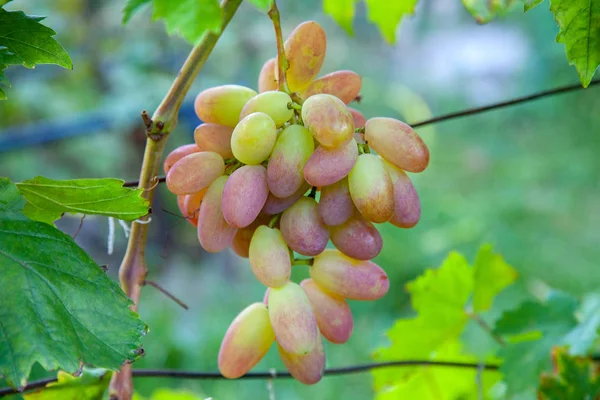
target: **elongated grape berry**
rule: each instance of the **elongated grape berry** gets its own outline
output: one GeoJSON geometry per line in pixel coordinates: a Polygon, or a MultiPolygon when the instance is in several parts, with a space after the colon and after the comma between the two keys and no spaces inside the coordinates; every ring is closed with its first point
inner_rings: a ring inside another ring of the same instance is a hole
{"type": "Polygon", "coordinates": [[[356,209],[350,195],[347,177],[335,183],[322,187],[318,208],[319,213],[324,223],[329,226],[335,226],[343,224],[352,216],[356,209]]]}
{"type": "Polygon", "coordinates": [[[259,281],[265,285],[272,288],[281,287],[288,283],[291,272],[291,266],[290,253],[287,245],[279,229],[267,227],[265,224],[257,228],[250,242],[249,251],[249,258],[251,269],[259,281]]]}
{"type": "Polygon", "coordinates": [[[222,210],[224,219],[231,225],[237,228],[244,228],[251,224],[257,217],[264,206],[268,196],[267,178],[266,169],[261,165],[245,165],[233,172],[228,179],[223,191],[222,200],[222,210]]]}
{"type": "Polygon", "coordinates": [[[204,90],[198,94],[195,100],[194,106],[196,114],[203,122],[224,125],[232,128],[236,126],[239,120],[240,114],[244,106],[248,100],[257,95],[256,91],[246,87],[237,85],[223,85],[204,90]]]}
{"type": "Polygon", "coordinates": [[[215,180],[207,190],[201,203],[198,218],[197,234],[200,243],[205,250],[209,252],[219,252],[230,246],[236,233],[237,229],[227,223],[223,216],[221,203],[223,190],[228,177],[222,176],[215,180]]]}
{"type": "Polygon", "coordinates": [[[383,246],[383,241],[381,236],[373,224],[364,218],[360,213],[356,212],[354,215],[341,225],[331,228],[331,240],[338,250],[350,257],[359,260],[369,260],[375,258],[380,252],[383,246]]]}
{"type": "Polygon", "coordinates": [[[286,243],[295,251],[300,254],[308,256],[314,256],[321,253],[326,247],[329,239],[329,233],[319,214],[316,201],[310,197],[301,197],[298,201],[285,211],[283,213],[281,219],[281,232],[286,243]]]}
{"type": "Polygon", "coordinates": [[[198,192],[204,189],[214,182],[219,176],[223,175],[225,167],[223,158],[218,154],[214,152],[195,152],[182,158],[171,167],[166,177],[166,185],[171,192],[177,194],[190,194],[198,192]]]}
{"type": "Polygon", "coordinates": [[[336,148],[346,144],[354,137],[354,123],[352,115],[344,103],[335,96],[327,94],[317,94],[306,99],[302,106],[302,118],[305,125],[317,141],[323,146],[327,148],[336,148]]]}
{"type": "Polygon", "coordinates": [[[248,115],[255,112],[262,112],[270,116],[275,123],[277,127],[281,127],[284,123],[290,120],[293,115],[293,109],[288,108],[288,104],[292,102],[291,98],[287,93],[280,91],[274,90],[261,93],[249,100],[245,105],[241,112],[240,118],[243,118],[248,115]]]}
{"type": "Polygon", "coordinates": [[[289,35],[284,44],[285,54],[289,63],[289,67],[286,72],[286,76],[289,89],[293,92],[299,92],[308,86],[318,74],[325,59],[326,45],[326,34],[322,27],[317,23],[313,21],[306,21],[297,26],[289,35]]]}
{"type": "Polygon", "coordinates": [[[319,187],[333,184],[339,181],[348,175],[354,166],[358,156],[358,150],[356,141],[352,138],[349,143],[339,148],[332,149],[328,149],[322,146],[318,146],[307,162],[304,168],[304,178],[311,185],[319,187]]]}
{"type": "Polygon", "coordinates": [[[394,191],[392,183],[381,159],[377,155],[365,153],[359,156],[354,166],[348,175],[349,191],[353,201],[356,207],[364,217],[373,222],[378,223],[386,222],[392,218],[394,211],[394,191]]]}
{"type": "Polygon", "coordinates": [[[277,137],[277,129],[275,123],[271,117],[264,113],[256,112],[245,116],[237,125],[232,133],[231,142],[231,148],[234,155],[238,160],[245,164],[255,165],[259,164],[268,158],[275,144],[277,137]]]}
{"type": "Polygon", "coordinates": [[[294,354],[287,351],[278,343],[278,349],[280,357],[286,367],[292,376],[298,381],[307,385],[311,385],[320,381],[324,375],[326,360],[326,356],[322,338],[319,337],[314,348],[308,354],[302,355],[294,354]]]}

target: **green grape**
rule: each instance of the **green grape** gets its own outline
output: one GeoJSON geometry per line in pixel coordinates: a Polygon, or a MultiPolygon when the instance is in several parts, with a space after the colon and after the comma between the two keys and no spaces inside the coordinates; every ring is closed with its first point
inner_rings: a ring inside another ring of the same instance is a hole
{"type": "Polygon", "coordinates": [[[354,166],[348,176],[349,190],[353,201],[356,207],[365,218],[376,223],[382,223],[388,221],[392,218],[394,211],[394,189],[390,178],[381,159],[377,155],[365,153],[359,156],[354,166]]]}
{"type": "Polygon", "coordinates": [[[301,125],[290,125],[281,132],[276,142],[270,157],[267,169],[267,179],[270,192],[275,196],[281,198],[285,198],[293,195],[296,191],[300,189],[304,183],[303,172],[304,167],[314,150],[314,144],[313,139],[309,131],[301,125]]]}
{"type": "Polygon", "coordinates": [[[180,195],[196,193],[204,189],[214,182],[218,177],[224,174],[225,167],[223,158],[218,154],[214,152],[195,152],[182,158],[171,167],[166,177],[166,183],[167,187],[172,193],[180,195]]]}
{"type": "Polygon", "coordinates": [[[420,172],[426,169],[429,162],[429,152],[427,147],[420,137],[410,126],[405,123],[395,119],[379,117],[370,119],[366,122],[365,129],[365,138],[369,144],[369,146],[385,159],[396,166],[404,170],[411,172],[420,172]]]}
{"type": "Polygon", "coordinates": [[[206,123],[211,123],[228,126],[233,128],[237,125],[242,109],[248,100],[257,95],[256,91],[246,87],[237,85],[224,85],[204,90],[197,95],[194,105],[195,111],[200,120],[206,123]]]}
{"type": "Polygon", "coordinates": [[[305,355],[310,353],[316,346],[319,338],[315,315],[310,302],[305,293],[299,285],[292,282],[288,282],[284,286],[277,288],[271,287],[268,297],[268,308],[270,320],[278,343],[289,353],[299,355],[305,355]]]}
{"type": "Polygon", "coordinates": [[[321,94],[319,93],[334,95],[347,105],[358,97],[361,88],[362,80],[361,76],[354,72],[347,70],[340,70],[323,76],[313,81],[304,91],[299,94],[301,98],[306,99],[316,94],[321,94]]]}
{"type": "Polygon", "coordinates": [[[275,334],[271,325],[269,317],[269,313],[265,304],[257,302],[250,305],[241,312],[234,320],[229,327],[222,341],[218,357],[218,367],[221,374],[227,378],[232,379],[241,377],[254,367],[265,355],[275,340],[275,334]]]}
{"type": "Polygon", "coordinates": [[[291,119],[294,113],[292,109],[288,108],[288,104],[292,102],[290,96],[285,92],[273,90],[261,93],[249,100],[245,105],[241,112],[240,119],[254,112],[262,112],[270,116],[278,127],[282,126],[291,119]]]}
{"type": "Polygon", "coordinates": [[[299,92],[307,87],[315,78],[318,74],[321,68],[325,58],[326,48],[326,34],[322,27],[317,23],[313,21],[306,21],[297,26],[291,33],[284,43],[285,55],[289,63],[289,67],[286,72],[286,77],[288,86],[291,92],[299,92]]]}
{"type": "Polygon", "coordinates": [[[324,374],[326,361],[326,356],[322,338],[318,337],[316,345],[308,354],[304,355],[293,354],[288,352],[278,343],[278,351],[281,359],[290,373],[295,379],[304,384],[309,385],[315,384],[321,380],[324,374]]]}
{"type": "Polygon", "coordinates": [[[281,287],[288,282],[291,272],[291,262],[289,249],[279,229],[267,227],[265,224],[257,228],[250,242],[249,249],[249,260],[252,271],[260,282],[269,287],[281,287]]]}
{"type": "Polygon", "coordinates": [[[352,115],[344,103],[335,96],[327,94],[317,94],[306,99],[302,106],[302,120],[315,139],[324,147],[329,148],[339,148],[345,145],[353,138],[355,129],[352,115]]]}
{"type": "Polygon", "coordinates": [[[277,139],[277,129],[273,119],[264,113],[257,112],[248,115],[241,120],[234,129],[231,139],[231,146],[234,156],[240,161],[245,164],[256,165],[261,163],[269,157],[277,139]]]}

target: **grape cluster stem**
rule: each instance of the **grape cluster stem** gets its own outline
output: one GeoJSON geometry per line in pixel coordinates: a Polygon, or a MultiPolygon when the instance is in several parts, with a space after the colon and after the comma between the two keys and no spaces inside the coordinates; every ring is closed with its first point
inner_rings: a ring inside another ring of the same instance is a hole
{"type": "Polygon", "coordinates": [[[287,84],[286,73],[289,68],[289,63],[285,55],[284,44],[279,11],[275,0],[273,2],[268,12],[268,16],[272,21],[275,32],[278,58],[278,80],[279,90],[291,94],[287,84]]]}
{"type": "MultiPolygon", "coordinates": [[[[151,118],[146,111],[142,112],[142,119],[146,129],[147,140],[141,170],[138,187],[143,189],[142,196],[152,203],[156,186],[154,181],[158,175],[167,138],[177,124],[180,107],[196,76],[202,68],[224,30],[241,4],[242,0],[224,0],[222,4],[223,16],[223,23],[221,29],[217,32],[210,32],[204,35],[200,42],[193,48],[169,90],[151,118]]],[[[126,252],[119,270],[119,275],[122,288],[126,295],[130,297],[133,302],[132,309],[137,312],[141,288],[145,281],[147,270],[145,259],[145,254],[149,225],[143,223],[149,219],[149,214],[140,219],[140,223],[133,222],[126,252]]],[[[110,400],[128,400],[132,398],[133,392],[132,371],[131,364],[125,364],[120,371],[112,376],[109,390],[110,400]]]]}

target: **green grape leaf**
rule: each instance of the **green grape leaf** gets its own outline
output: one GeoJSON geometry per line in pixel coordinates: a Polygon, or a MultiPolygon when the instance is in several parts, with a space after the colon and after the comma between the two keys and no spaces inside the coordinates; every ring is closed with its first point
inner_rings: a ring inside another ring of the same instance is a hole
{"type": "Polygon", "coordinates": [[[253,5],[259,9],[264,11],[268,11],[273,3],[274,0],[250,0],[250,1],[253,5]]]}
{"type": "Polygon", "coordinates": [[[222,21],[222,11],[217,0],[182,0],[175,2],[171,0],[153,0],[153,20],[164,19],[169,34],[179,34],[192,44],[196,44],[205,32],[209,31],[213,32],[217,32],[221,29],[222,21]]]}
{"type": "Polygon", "coordinates": [[[542,0],[524,0],[524,12],[528,11],[533,8],[542,3],[544,1],[542,0]]]}
{"type": "Polygon", "coordinates": [[[550,7],[559,26],[559,32],[555,40],[565,45],[567,58],[570,65],[575,65],[583,86],[587,88],[600,64],[600,0],[552,0],[550,7]]]}
{"type": "Polygon", "coordinates": [[[32,365],[37,362],[46,369],[61,369],[72,374],[80,369],[80,363],[115,370],[127,361],[132,361],[139,357],[142,337],[147,331],[147,327],[129,307],[132,303],[113,280],[67,235],[50,225],[27,219],[21,212],[24,202],[15,184],[4,178],[0,178],[0,284],[0,374],[12,386],[24,387],[32,365]]]}
{"type": "Polygon", "coordinates": [[[126,24],[135,13],[143,6],[151,2],[153,0],[127,0],[127,2],[123,9],[122,14],[122,24],[126,24]]]}
{"type": "Polygon", "coordinates": [[[516,5],[516,0],[496,0],[492,1],[488,0],[461,0],[464,6],[470,14],[474,17],[477,22],[482,24],[490,21],[496,17],[501,16],[508,12],[515,3],[516,5]]]}
{"type": "Polygon", "coordinates": [[[63,371],[58,372],[58,381],[48,384],[41,391],[28,393],[23,395],[25,400],[102,400],[104,393],[108,387],[112,373],[104,369],[92,369],[84,368],[82,374],[78,377],[68,374],[63,371]]]}
{"type": "Polygon", "coordinates": [[[577,299],[565,294],[556,292],[551,294],[545,303],[527,302],[515,310],[506,312],[496,324],[494,332],[506,338],[508,343],[499,350],[498,354],[503,360],[500,370],[503,374],[507,385],[509,394],[517,394],[537,386],[540,373],[551,369],[551,360],[550,353],[553,346],[562,342],[565,336],[576,324],[575,314],[578,304],[577,299]]]}
{"type": "Polygon", "coordinates": [[[65,212],[107,216],[129,221],[135,220],[147,214],[149,209],[149,201],[141,196],[144,190],[123,187],[123,180],[109,178],[97,179],[55,180],[39,176],[34,178],[17,184],[19,189],[28,202],[23,211],[26,216],[31,219],[48,223],[52,223],[65,212]]]}
{"type": "Polygon", "coordinates": [[[16,11],[10,12],[0,8],[0,46],[4,47],[13,55],[10,57],[6,57],[8,53],[4,52],[4,56],[0,57],[0,64],[22,64],[28,68],[32,68],[38,64],[55,64],[65,68],[72,69],[72,62],[66,50],[52,37],[56,32],[40,23],[44,18],[28,16],[20,11],[16,11]]]}
{"type": "Polygon", "coordinates": [[[475,312],[481,312],[489,310],[492,306],[493,298],[505,288],[514,282],[518,276],[516,270],[506,263],[501,255],[493,253],[491,244],[482,246],[477,255],[474,266],[474,273],[475,281],[473,299],[473,308],[475,312]]]}
{"type": "Polygon", "coordinates": [[[600,295],[595,294],[590,296],[584,300],[580,313],[581,317],[577,326],[573,330],[569,332],[565,338],[565,344],[569,345],[569,353],[573,355],[585,355],[590,349],[598,337],[598,331],[600,327],[600,295]]]}
{"type": "Polygon", "coordinates": [[[342,27],[349,35],[353,35],[353,22],[355,15],[355,3],[359,0],[323,0],[323,7],[324,13],[332,17],[336,23],[342,27]]]}
{"type": "Polygon", "coordinates": [[[393,1],[387,0],[365,0],[368,20],[377,25],[382,35],[390,44],[394,44],[396,41],[396,30],[403,17],[414,14],[414,11],[418,0],[397,0],[393,1]]]}
{"type": "Polygon", "coordinates": [[[589,358],[575,357],[568,354],[566,349],[556,348],[555,355],[557,362],[557,373],[553,374],[544,374],[541,379],[540,390],[541,400],[589,399],[597,399],[600,395],[600,377],[595,366],[589,358]]]}

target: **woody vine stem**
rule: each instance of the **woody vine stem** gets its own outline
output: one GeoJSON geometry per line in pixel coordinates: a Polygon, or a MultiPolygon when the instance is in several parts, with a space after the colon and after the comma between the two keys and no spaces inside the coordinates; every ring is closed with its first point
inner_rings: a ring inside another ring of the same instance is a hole
{"type": "MultiPolygon", "coordinates": [[[[138,188],[143,189],[143,195],[151,204],[155,190],[163,153],[168,136],[175,128],[177,124],[179,111],[182,103],[194,80],[202,68],[224,30],[241,4],[242,0],[224,0],[221,5],[223,16],[222,28],[217,32],[206,33],[198,44],[193,48],[169,90],[151,118],[146,112],[142,112],[142,118],[146,127],[147,140],[141,170],[138,188]]],[[[125,256],[119,269],[119,275],[122,288],[126,295],[131,298],[134,304],[132,308],[137,312],[141,287],[144,283],[147,272],[145,257],[145,248],[147,241],[150,215],[146,215],[138,222],[133,222],[125,256]]],[[[125,364],[119,372],[114,374],[111,380],[109,391],[111,400],[130,400],[133,394],[132,371],[130,364],[125,364]]]]}

